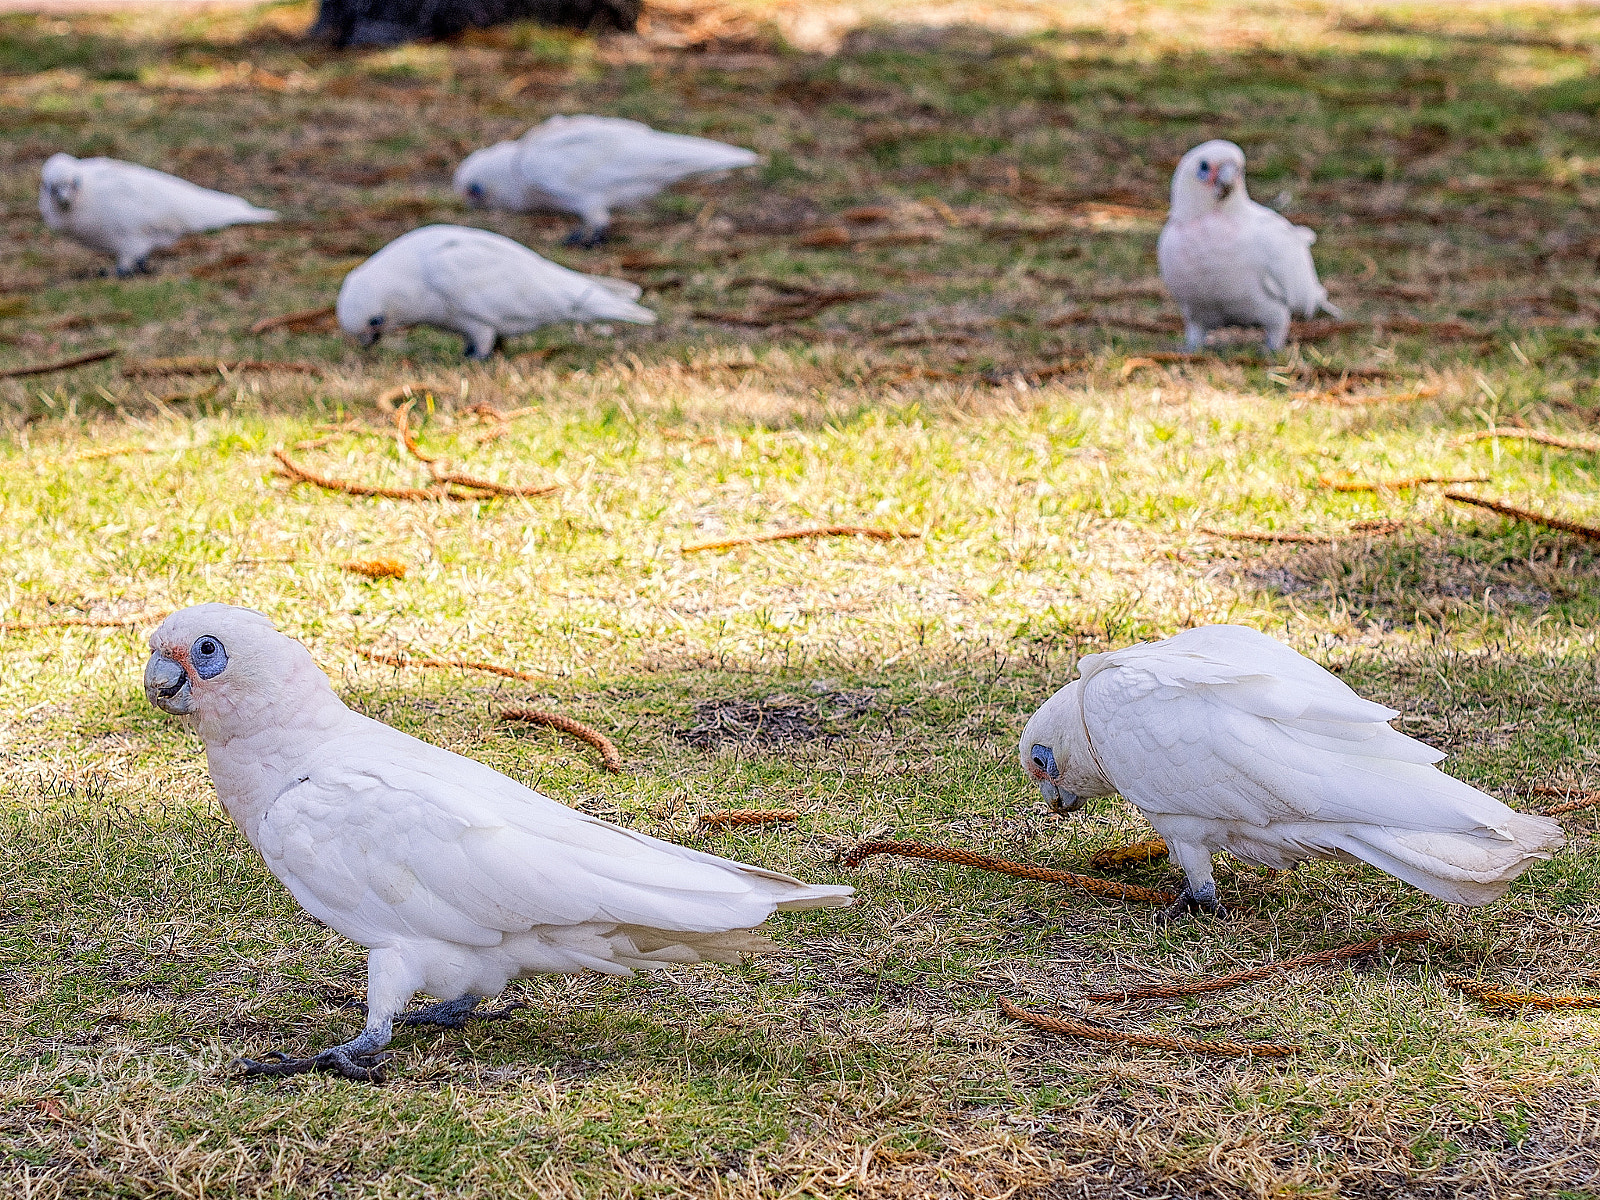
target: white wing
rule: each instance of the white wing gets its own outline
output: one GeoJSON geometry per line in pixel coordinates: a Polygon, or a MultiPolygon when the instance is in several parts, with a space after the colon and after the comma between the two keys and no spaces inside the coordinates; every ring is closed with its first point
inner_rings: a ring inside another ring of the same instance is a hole
{"type": "Polygon", "coordinates": [[[505,935],[535,928],[599,922],[690,933],[754,928],[778,908],[847,904],[850,888],[807,885],[796,879],[674,845],[575,812],[479,764],[362,718],[356,730],[319,748],[301,781],[278,797],[261,820],[258,836],[264,860],[308,910],[365,945],[386,944],[397,938],[430,938],[472,946],[497,946],[505,935]]]}
{"type": "Polygon", "coordinates": [[[466,317],[490,325],[503,334],[526,332],[556,321],[609,319],[652,324],[655,314],[633,302],[641,293],[635,284],[581,274],[552,263],[512,240],[482,231],[463,228],[445,231],[419,253],[423,281],[466,317]]]}
{"type": "Polygon", "coordinates": [[[750,150],[702,138],[658,132],[634,121],[594,117],[554,118],[523,136],[517,169],[525,181],[572,212],[636,203],[689,176],[759,163],[759,156],[750,150]]]}
{"type": "Polygon", "coordinates": [[[1122,794],[1144,810],[1263,826],[1280,820],[1389,825],[1415,830],[1459,832],[1496,829],[1514,814],[1496,800],[1432,768],[1445,755],[1387,726],[1396,711],[1363,699],[1329,673],[1270,637],[1236,625],[1192,630],[1168,641],[1084,659],[1085,715],[1097,757],[1122,794]]]}
{"type": "Polygon", "coordinates": [[[195,185],[181,178],[134,164],[103,158],[83,160],[84,189],[97,193],[97,200],[123,214],[130,227],[149,232],[201,232],[235,224],[276,220],[275,212],[258,208],[239,197],[195,185]]]}
{"type": "Polygon", "coordinates": [[[1319,282],[1309,247],[1315,240],[1315,233],[1306,227],[1294,225],[1280,213],[1252,201],[1250,207],[1250,235],[1259,258],[1263,286],[1270,295],[1288,305],[1292,312],[1309,317],[1326,303],[1327,291],[1319,282]]]}

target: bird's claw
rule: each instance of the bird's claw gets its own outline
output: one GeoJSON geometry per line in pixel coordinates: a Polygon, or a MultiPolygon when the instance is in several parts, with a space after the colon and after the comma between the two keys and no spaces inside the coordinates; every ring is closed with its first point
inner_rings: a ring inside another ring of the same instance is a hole
{"type": "Polygon", "coordinates": [[[1186,883],[1174,903],[1158,912],[1158,920],[1164,923],[1178,920],[1193,913],[1202,912],[1220,919],[1227,919],[1228,912],[1218,899],[1215,883],[1209,882],[1197,890],[1193,889],[1186,883]]]}
{"type": "Polygon", "coordinates": [[[395,1025],[431,1025],[448,1029],[463,1029],[470,1020],[496,1020],[507,1019],[528,1006],[524,1001],[512,1001],[497,1009],[478,1010],[476,998],[463,998],[457,1000],[436,1003],[410,1013],[401,1014],[395,1018],[395,1025]]]}
{"type": "Polygon", "coordinates": [[[581,227],[571,231],[564,241],[564,245],[585,249],[597,248],[607,240],[607,231],[603,229],[586,229],[581,227]]]}
{"type": "Polygon", "coordinates": [[[392,1056],[387,1053],[358,1054],[352,1055],[341,1047],[333,1047],[315,1055],[302,1058],[294,1058],[278,1051],[269,1052],[260,1060],[241,1057],[234,1061],[242,1068],[244,1077],[293,1075],[315,1071],[325,1071],[353,1081],[383,1083],[382,1065],[392,1056]]]}

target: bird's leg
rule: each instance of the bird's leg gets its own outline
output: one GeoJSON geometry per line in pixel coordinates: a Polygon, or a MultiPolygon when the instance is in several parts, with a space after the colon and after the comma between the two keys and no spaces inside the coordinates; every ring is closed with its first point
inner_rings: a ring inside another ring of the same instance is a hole
{"type": "Polygon", "coordinates": [[[421,983],[418,974],[397,950],[380,948],[369,952],[367,1020],[363,1032],[354,1039],[303,1058],[296,1058],[274,1051],[257,1060],[242,1058],[237,1060],[247,1077],[291,1075],[315,1071],[326,1071],[357,1081],[382,1082],[382,1065],[390,1055],[382,1053],[391,1040],[395,1014],[404,1008],[421,983]]]}
{"type": "Polygon", "coordinates": [[[471,323],[469,327],[462,330],[464,341],[464,357],[470,360],[483,360],[489,358],[497,342],[497,332],[494,327],[485,324],[471,323]]]}
{"type": "Polygon", "coordinates": [[[1215,882],[1209,881],[1197,887],[1187,882],[1173,904],[1161,910],[1158,915],[1161,922],[1170,922],[1196,912],[1203,912],[1224,919],[1229,914],[1218,898],[1215,882]]]}
{"type": "Polygon", "coordinates": [[[1275,354],[1282,350],[1286,344],[1290,326],[1290,316],[1286,309],[1280,322],[1275,321],[1264,329],[1266,347],[1269,353],[1275,354]]]}
{"type": "Polygon", "coordinates": [[[1212,868],[1210,852],[1202,847],[1184,843],[1169,837],[1167,841],[1171,858],[1183,869],[1186,883],[1173,904],[1159,912],[1158,919],[1166,923],[1196,912],[1202,912],[1226,919],[1227,913],[1218,898],[1212,868]]]}
{"type": "Polygon", "coordinates": [[[1193,353],[1200,352],[1204,347],[1206,332],[1202,326],[1192,321],[1185,321],[1185,347],[1188,352],[1193,353]]]}
{"type": "Polygon", "coordinates": [[[596,248],[607,240],[609,228],[607,221],[598,221],[585,218],[579,226],[571,232],[565,240],[564,245],[588,249],[596,248]]]}
{"type": "Polygon", "coordinates": [[[484,1001],[482,997],[468,994],[453,1000],[434,1003],[411,1012],[400,1014],[395,1020],[396,1025],[433,1025],[448,1029],[462,1029],[469,1020],[490,1020],[507,1019],[526,1006],[521,1002],[512,1002],[498,1009],[478,1011],[478,1006],[484,1001]]]}

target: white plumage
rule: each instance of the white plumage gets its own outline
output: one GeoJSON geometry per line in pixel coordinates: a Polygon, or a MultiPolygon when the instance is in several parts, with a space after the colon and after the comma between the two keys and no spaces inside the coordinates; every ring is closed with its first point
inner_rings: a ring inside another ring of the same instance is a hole
{"type": "Polygon", "coordinates": [[[1191,150],[1181,160],[1172,179],[1170,214],[1157,243],[1160,274],[1183,314],[1188,349],[1199,350],[1210,330],[1231,325],[1262,327],[1269,350],[1280,351],[1286,342],[1292,313],[1311,318],[1319,309],[1340,316],[1318,279],[1309,248],[1317,236],[1307,227],[1294,225],[1279,213],[1250,199],[1246,188],[1244,152],[1233,142],[1214,139],[1191,150]]]}
{"type": "Polygon", "coordinates": [[[200,187],[178,177],[135,164],[102,157],[79,159],[59,152],[48,159],[42,168],[39,201],[41,215],[49,228],[64,233],[88,247],[114,256],[119,276],[148,268],[147,257],[153,250],[168,247],[186,235],[236,224],[275,221],[276,214],[229,194],[200,187]]]}
{"type": "Polygon", "coordinates": [[[477,1002],[523,974],[591,970],[614,974],[704,960],[730,962],[770,944],[752,930],[775,910],[848,905],[851,887],[809,885],[787,875],[674,845],[574,811],[471,759],[440,749],[346,708],[302,644],[280,633],[258,611],[206,603],[171,614],[153,634],[144,687],[152,703],[185,719],[203,738],[210,774],[224,808],[307,912],[368,949],[368,1021],[361,1037],[312,1058],[256,1065],[269,1074],[321,1067],[368,1079],[395,1019],[418,990],[454,1003],[423,1010],[423,1020],[457,1025],[477,1002]]]}
{"type": "Polygon", "coordinates": [[[511,239],[479,229],[433,224],[402,235],[349,273],[340,289],[336,309],[340,326],[369,346],[385,332],[422,323],[462,333],[467,357],[486,358],[500,337],[523,333],[560,321],[614,320],[647,324],[656,321],[653,312],[635,303],[642,291],[635,283],[574,272],[544,258],[511,239]]]}
{"type": "Polygon", "coordinates": [[[752,165],[761,160],[755,152],[709,139],[661,132],[636,121],[588,115],[552,117],[514,142],[503,142],[476,152],[463,161],[455,176],[454,188],[468,203],[517,211],[544,209],[575,214],[583,223],[570,240],[591,246],[603,239],[613,208],[637,204],[686,177],[752,165]]]}
{"type": "Polygon", "coordinates": [[[1189,630],[1165,640],[1083,658],[1079,677],[1045,703],[1029,720],[1021,740],[1022,765],[1057,811],[1072,811],[1089,798],[1119,792],[1145,814],[1186,874],[1186,891],[1175,908],[1217,908],[1210,856],[1223,848],[1247,862],[1282,869],[1309,857],[1366,862],[1444,901],[1480,906],[1502,895],[1518,874],[1565,844],[1556,822],[1522,813],[1434,768],[1446,755],[1389,727],[1398,712],[1362,698],[1330,673],[1267,635],[1241,626],[1219,625],[1189,630]]]}

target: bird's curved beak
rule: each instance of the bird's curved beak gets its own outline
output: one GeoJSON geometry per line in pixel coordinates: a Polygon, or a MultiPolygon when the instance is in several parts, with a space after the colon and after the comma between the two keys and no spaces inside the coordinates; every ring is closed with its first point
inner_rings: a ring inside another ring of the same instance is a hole
{"type": "Polygon", "coordinates": [[[1057,815],[1068,815],[1081,809],[1086,803],[1086,799],[1062,788],[1052,780],[1041,779],[1037,781],[1048,808],[1057,815]]]}
{"type": "Polygon", "coordinates": [[[365,349],[371,348],[380,340],[382,331],[370,328],[357,335],[357,339],[360,346],[365,349]]]}
{"type": "Polygon", "coordinates": [[[1217,165],[1214,171],[1214,178],[1218,201],[1225,200],[1233,191],[1238,179],[1238,169],[1232,162],[1224,162],[1217,165]]]}
{"type": "Polygon", "coordinates": [[[189,677],[183,666],[164,654],[156,651],[148,660],[144,674],[145,695],[151,704],[173,715],[188,715],[195,712],[189,677]]]}
{"type": "Polygon", "coordinates": [[[50,192],[57,206],[64,211],[71,208],[76,188],[74,184],[58,183],[50,186],[50,192]]]}

